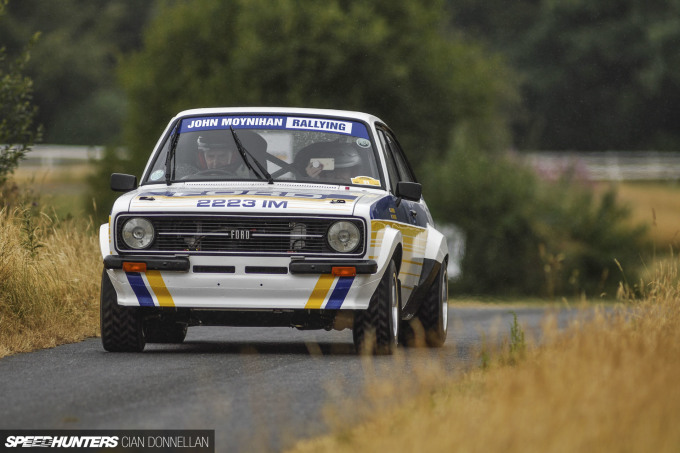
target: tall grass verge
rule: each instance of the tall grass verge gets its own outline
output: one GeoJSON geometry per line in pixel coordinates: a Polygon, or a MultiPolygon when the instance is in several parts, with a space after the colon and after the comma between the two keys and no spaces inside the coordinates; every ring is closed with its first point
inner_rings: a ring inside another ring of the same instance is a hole
{"type": "Polygon", "coordinates": [[[410,452],[415,451],[477,452],[566,452],[583,451],[680,452],[680,387],[677,382],[680,371],[680,285],[676,258],[670,266],[666,260],[656,269],[653,281],[644,286],[644,300],[631,301],[624,288],[620,293],[626,301],[617,311],[598,311],[588,320],[577,321],[564,331],[558,331],[554,317],[546,318],[543,342],[526,348],[524,357],[512,362],[508,361],[509,348],[503,348],[493,353],[485,369],[475,369],[459,377],[441,376],[437,379],[430,379],[417,396],[371,417],[363,417],[360,424],[340,426],[329,436],[298,443],[295,452],[326,451],[342,452],[369,451],[410,452]]]}
{"type": "Polygon", "coordinates": [[[81,219],[64,220],[51,216],[31,205],[21,204],[14,207],[6,207],[0,210],[0,357],[7,355],[76,341],[98,334],[98,299],[101,264],[96,237],[92,231],[91,225],[81,219]]]}

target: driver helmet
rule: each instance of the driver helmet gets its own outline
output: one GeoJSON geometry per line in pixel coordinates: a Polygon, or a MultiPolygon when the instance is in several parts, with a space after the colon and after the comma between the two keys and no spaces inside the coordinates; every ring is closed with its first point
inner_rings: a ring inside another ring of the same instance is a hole
{"type": "Polygon", "coordinates": [[[332,158],[334,162],[334,168],[342,169],[356,167],[363,164],[363,159],[360,150],[352,144],[338,141],[331,142],[318,142],[308,146],[299,152],[295,159],[295,163],[300,169],[304,169],[314,158],[332,158]]]}
{"type": "Polygon", "coordinates": [[[230,149],[235,147],[234,141],[229,137],[218,137],[212,136],[202,135],[197,138],[197,146],[199,151],[204,153],[204,152],[215,149],[230,149]]]}
{"type": "Polygon", "coordinates": [[[336,146],[331,154],[335,161],[334,164],[336,168],[349,168],[361,165],[362,163],[362,158],[360,152],[351,143],[343,143],[336,146]]]}
{"type": "MultiPolygon", "coordinates": [[[[203,168],[207,168],[205,153],[211,151],[218,151],[223,150],[229,153],[227,166],[238,165],[242,163],[241,159],[236,156],[237,151],[237,147],[230,130],[221,130],[219,131],[207,131],[201,134],[197,139],[197,145],[199,165],[203,168]]],[[[264,160],[263,156],[266,151],[267,143],[265,139],[257,133],[247,130],[237,130],[236,133],[245,149],[259,160],[264,160]]]]}
{"type": "Polygon", "coordinates": [[[237,149],[232,137],[224,133],[218,134],[212,133],[208,133],[199,136],[197,139],[198,159],[199,165],[202,169],[208,168],[208,162],[212,160],[210,157],[210,152],[217,153],[223,152],[226,154],[220,158],[220,167],[231,165],[234,161],[234,156],[237,149]],[[205,157],[207,153],[209,157],[205,157]]]}

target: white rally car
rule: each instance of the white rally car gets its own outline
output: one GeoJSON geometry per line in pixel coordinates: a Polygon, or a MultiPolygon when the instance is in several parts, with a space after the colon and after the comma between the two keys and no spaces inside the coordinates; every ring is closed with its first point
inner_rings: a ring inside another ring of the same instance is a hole
{"type": "Polygon", "coordinates": [[[354,342],[360,352],[391,353],[398,344],[419,340],[431,346],[442,346],[447,335],[448,257],[446,238],[436,229],[415,177],[392,131],[380,119],[368,114],[347,111],[288,108],[218,108],[183,111],[171,120],[159,140],[138,184],[135,175],[112,174],[111,189],[125,193],[114,203],[109,222],[100,227],[100,247],[104,262],[101,289],[101,335],[106,351],[142,351],[146,343],[181,343],[190,325],[248,326],[290,326],[302,329],[352,329],[354,342]]]}

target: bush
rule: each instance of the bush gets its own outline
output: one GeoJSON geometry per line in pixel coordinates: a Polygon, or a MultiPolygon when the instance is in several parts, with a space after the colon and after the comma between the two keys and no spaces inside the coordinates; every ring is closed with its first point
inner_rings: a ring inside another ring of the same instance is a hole
{"type": "Polygon", "coordinates": [[[617,202],[615,192],[610,191],[597,198],[586,185],[567,177],[555,182],[542,181],[534,172],[506,156],[470,151],[456,151],[445,156],[444,161],[429,165],[429,173],[436,182],[425,185],[437,190],[438,197],[431,197],[433,212],[440,222],[457,224],[466,234],[465,254],[462,263],[462,275],[454,284],[453,291],[477,294],[559,296],[602,295],[613,296],[622,277],[620,267],[626,270],[629,281],[635,281],[640,251],[644,245],[644,228],[630,226],[628,210],[617,202]]]}

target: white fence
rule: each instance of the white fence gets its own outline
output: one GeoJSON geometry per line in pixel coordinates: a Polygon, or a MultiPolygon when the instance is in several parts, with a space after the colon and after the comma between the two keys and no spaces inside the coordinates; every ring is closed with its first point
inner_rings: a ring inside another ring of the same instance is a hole
{"type": "Polygon", "coordinates": [[[667,180],[680,179],[680,152],[646,152],[636,151],[578,152],[551,152],[520,153],[530,165],[540,172],[547,175],[558,174],[570,169],[592,180],[605,181],[636,180],[667,180]]]}
{"type": "Polygon", "coordinates": [[[21,168],[32,167],[49,167],[72,164],[84,163],[92,159],[100,159],[103,155],[104,147],[100,146],[84,146],[62,145],[36,145],[25,155],[25,159],[20,162],[21,168]]]}

